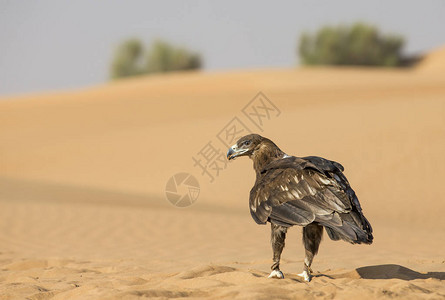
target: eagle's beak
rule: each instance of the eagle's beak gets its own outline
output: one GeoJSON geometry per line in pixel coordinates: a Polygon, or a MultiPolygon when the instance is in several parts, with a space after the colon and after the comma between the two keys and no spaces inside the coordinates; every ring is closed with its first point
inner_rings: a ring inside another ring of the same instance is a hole
{"type": "Polygon", "coordinates": [[[235,153],[236,145],[232,145],[234,146],[230,147],[227,153],[227,159],[230,160],[235,158],[235,153]]]}
{"type": "Polygon", "coordinates": [[[234,159],[244,153],[247,152],[247,149],[239,149],[236,144],[232,146],[228,149],[227,156],[228,160],[230,160],[234,159]]]}

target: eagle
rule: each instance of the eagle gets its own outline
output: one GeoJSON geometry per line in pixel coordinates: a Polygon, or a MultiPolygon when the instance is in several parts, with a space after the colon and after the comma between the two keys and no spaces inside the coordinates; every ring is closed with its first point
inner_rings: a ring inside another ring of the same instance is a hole
{"type": "Polygon", "coordinates": [[[343,240],[353,244],[371,244],[373,240],[372,227],[364,215],[357,196],[343,173],[344,169],[340,163],[316,156],[300,157],[287,155],[273,142],[269,139],[256,134],[251,134],[240,138],[236,143],[228,149],[227,156],[228,160],[232,160],[238,157],[247,156],[251,158],[256,175],[256,181],[250,192],[249,202],[250,212],[256,223],[261,224],[271,223],[271,241],[273,252],[273,262],[269,278],[285,278],[280,269],[280,258],[284,247],[287,230],[290,226],[298,225],[303,227],[303,243],[305,250],[305,255],[303,271],[299,276],[303,277],[305,281],[310,281],[312,277],[311,265],[314,257],[318,252],[320,242],[322,238],[324,227],[330,239],[335,241],[343,240]]]}

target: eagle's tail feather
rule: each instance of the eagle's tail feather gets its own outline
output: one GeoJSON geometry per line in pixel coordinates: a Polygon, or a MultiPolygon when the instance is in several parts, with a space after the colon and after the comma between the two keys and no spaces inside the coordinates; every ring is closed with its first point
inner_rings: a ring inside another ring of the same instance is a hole
{"type": "Polygon", "coordinates": [[[328,234],[331,239],[336,241],[341,239],[345,241],[349,242],[353,244],[362,244],[360,243],[368,244],[372,244],[373,239],[373,235],[354,224],[347,221],[343,221],[341,225],[323,224],[328,234]]]}
{"type": "Polygon", "coordinates": [[[371,225],[362,212],[361,206],[355,193],[349,184],[345,176],[339,171],[337,175],[343,178],[344,187],[348,196],[352,203],[352,211],[345,213],[338,213],[342,221],[341,224],[326,224],[324,225],[329,236],[333,240],[337,240],[341,239],[354,244],[359,244],[363,243],[368,244],[372,244],[373,240],[372,229],[371,225]]]}
{"type": "Polygon", "coordinates": [[[331,239],[336,241],[341,239],[345,241],[349,242],[353,244],[372,244],[373,238],[372,229],[369,223],[366,218],[362,214],[355,212],[351,212],[346,214],[339,214],[339,219],[334,218],[326,216],[318,216],[317,219],[318,222],[325,227],[328,235],[331,239]]]}
{"type": "Polygon", "coordinates": [[[325,226],[325,229],[327,233],[331,240],[337,241],[341,239],[339,235],[340,234],[337,234],[334,230],[329,227],[325,226]]]}

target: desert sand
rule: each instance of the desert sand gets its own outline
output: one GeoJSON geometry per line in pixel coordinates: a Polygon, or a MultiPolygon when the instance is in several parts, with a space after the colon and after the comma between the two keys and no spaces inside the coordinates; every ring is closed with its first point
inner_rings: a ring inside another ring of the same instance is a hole
{"type": "Polygon", "coordinates": [[[278,69],[204,73],[179,73],[124,80],[82,90],[19,96],[0,100],[0,299],[131,299],[135,298],[242,299],[355,299],[445,299],[445,197],[443,192],[445,167],[445,74],[441,68],[420,67],[402,70],[350,68],[278,69]],[[373,226],[375,239],[372,245],[351,245],[341,241],[333,243],[326,234],[313,264],[315,276],[311,282],[303,282],[297,275],[302,269],[304,254],[301,238],[301,228],[295,227],[289,230],[281,266],[286,278],[281,280],[267,279],[273,257],[269,241],[270,227],[254,224],[248,209],[248,195],[255,179],[249,158],[241,158],[229,163],[211,182],[191,160],[210,142],[223,154],[227,149],[216,136],[236,116],[251,130],[271,138],[287,153],[298,156],[317,155],[341,162],[345,167],[345,173],[360,199],[365,214],[373,226]],[[188,172],[198,179],[200,186],[199,199],[189,207],[179,209],[166,200],[165,191],[166,181],[177,172],[188,172]],[[241,111],[260,90],[278,109],[257,129],[241,111]]]}

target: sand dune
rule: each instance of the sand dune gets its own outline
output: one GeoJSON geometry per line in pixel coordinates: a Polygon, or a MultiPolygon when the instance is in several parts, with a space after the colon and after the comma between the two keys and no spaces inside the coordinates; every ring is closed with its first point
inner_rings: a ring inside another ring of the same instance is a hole
{"type": "Polygon", "coordinates": [[[0,100],[0,299],[41,299],[224,298],[233,299],[356,298],[445,299],[445,264],[443,235],[445,202],[441,189],[445,165],[445,77],[428,70],[345,69],[316,68],[295,70],[263,70],[220,73],[181,73],[126,80],[80,91],[24,96],[0,100]],[[375,231],[375,243],[370,246],[354,246],[325,238],[313,266],[316,276],[311,283],[302,282],[296,274],[301,272],[303,255],[300,228],[291,228],[281,266],[286,277],[283,281],[266,279],[271,263],[268,226],[256,226],[248,212],[247,197],[254,180],[250,161],[242,158],[230,163],[211,183],[193,164],[192,158],[210,141],[223,153],[227,148],[215,137],[229,121],[237,117],[254,130],[255,125],[240,111],[261,90],[282,112],[277,118],[273,115],[256,131],[273,139],[287,153],[297,155],[319,155],[341,162],[375,231]],[[167,180],[177,172],[189,172],[199,180],[201,190],[197,202],[189,208],[176,208],[166,200],[164,191],[167,180]]]}
{"type": "Polygon", "coordinates": [[[445,70],[445,47],[441,47],[430,53],[423,58],[418,65],[417,68],[418,71],[431,72],[438,72],[443,73],[445,70]]]}

